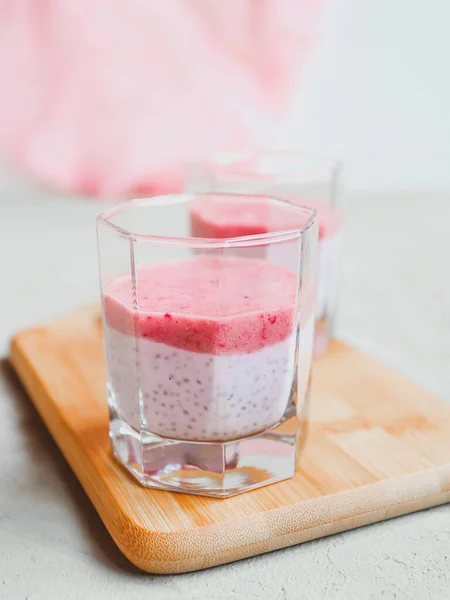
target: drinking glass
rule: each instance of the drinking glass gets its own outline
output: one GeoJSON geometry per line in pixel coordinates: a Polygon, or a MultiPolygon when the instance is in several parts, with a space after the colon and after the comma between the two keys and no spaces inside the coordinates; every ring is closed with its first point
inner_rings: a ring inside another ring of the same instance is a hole
{"type": "Polygon", "coordinates": [[[315,255],[317,248],[317,217],[315,211],[267,196],[254,196],[250,201],[277,230],[262,234],[206,239],[194,236],[196,214],[206,202],[222,203],[224,210],[231,203],[249,198],[227,194],[180,194],[128,201],[100,215],[97,224],[110,429],[113,452],[119,461],[143,486],[223,498],[293,476],[304,437],[308,386],[312,356],[313,304],[315,285],[315,255]]]}
{"type": "MultiPolygon", "coordinates": [[[[245,194],[267,194],[292,201],[299,205],[317,210],[319,232],[317,285],[315,309],[315,330],[314,355],[319,356],[325,353],[333,335],[337,303],[341,238],[341,216],[338,201],[342,178],[342,163],[333,160],[300,152],[281,152],[245,153],[220,153],[203,162],[188,167],[185,184],[188,192],[219,192],[245,194]]],[[[198,218],[199,232],[206,237],[227,237],[230,233],[238,231],[240,235],[262,233],[267,232],[269,224],[263,220],[249,220],[246,206],[244,201],[224,218],[223,214],[209,214],[207,219],[198,218]]]]}

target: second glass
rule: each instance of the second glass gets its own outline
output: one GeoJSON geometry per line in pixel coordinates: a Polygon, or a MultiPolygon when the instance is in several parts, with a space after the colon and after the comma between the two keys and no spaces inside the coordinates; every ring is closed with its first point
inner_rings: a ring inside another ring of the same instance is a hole
{"type": "MultiPolygon", "coordinates": [[[[215,192],[251,195],[256,194],[269,194],[279,198],[287,199],[299,205],[316,209],[318,216],[319,240],[317,285],[315,308],[315,331],[314,354],[319,357],[326,351],[333,333],[336,310],[341,238],[341,214],[337,203],[342,172],[342,163],[320,157],[299,152],[264,152],[259,154],[237,153],[221,153],[200,164],[190,166],[186,175],[186,189],[190,192],[215,192]]],[[[197,214],[197,233],[206,237],[223,238],[233,235],[248,235],[270,231],[273,224],[265,220],[265,211],[258,211],[255,201],[246,201],[244,197],[242,202],[232,204],[226,212],[221,206],[212,204],[197,214]]]]}
{"type": "MultiPolygon", "coordinates": [[[[114,452],[122,464],[145,486],[220,497],[229,496],[292,476],[295,472],[297,456],[304,439],[308,382],[312,357],[313,305],[317,225],[315,212],[267,196],[254,198],[276,230],[267,234],[206,240],[195,234],[197,211],[212,199],[205,195],[180,195],[130,201],[98,217],[98,236],[103,305],[103,328],[108,378],[108,400],[110,411],[110,435],[114,452]]],[[[239,201],[239,196],[214,195],[214,202],[239,201]]]]}

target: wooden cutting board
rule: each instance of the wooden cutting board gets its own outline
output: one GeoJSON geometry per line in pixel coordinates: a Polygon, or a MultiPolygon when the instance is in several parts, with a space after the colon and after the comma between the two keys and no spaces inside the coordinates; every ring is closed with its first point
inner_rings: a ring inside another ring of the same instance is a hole
{"type": "Polygon", "coordinates": [[[98,308],[82,309],[52,323],[16,334],[11,346],[11,361],[50,431],[90,498],[117,545],[132,563],[144,570],[155,573],[178,573],[210,567],[270,551],[444,503],[450,501],[450,407],[374,360],[340,342],[334,342],[328,355],[315,362],[314,369],[311,423],[308,438],[297,474],[293,479],[227,499],[216,499],[145,489],[133,480],[112,457],[108,436],[104,361],[98,308]]]}

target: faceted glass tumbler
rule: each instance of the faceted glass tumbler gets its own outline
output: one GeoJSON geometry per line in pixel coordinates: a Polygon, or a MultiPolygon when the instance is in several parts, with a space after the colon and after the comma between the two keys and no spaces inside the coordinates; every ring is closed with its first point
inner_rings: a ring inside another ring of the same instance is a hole
{"type": "MultiPolygon", "coordinates": [[[[191,165],[186,174],[186,188],[188,192],[219,192],[245,194],[268,194],[294,202],[299,205],[317,210],[319,231],[317,289],[315,307],[315,333],[314,352],[317,357],[325,352],[333,334],[336,311],[341,239],[341,217],[338,200],[342,176],[342,164],[336,161],[299,152],[269,152],[252,155],[247,153],[227,153],[217,154],[201,164],[191,165]]],[[[218,224],[212,212],[203,224],[202,233],[208,237],[227,237],[230,232],[238,230],[241,235],[248,233],[263,233],[269,230],[270,225],[263,218],[250,220],[245,202],[240,207],[236,207],[233,215],[229,214],[226,221],[221,220],[223,215],[217,214],[218,224]]]]}
{"type": "Polygon", "coordinates": [[[217,497],[226,497],[291,477],[295,473],[297,458],[305,436],[314,321],[315,269],[318,230],[316,211],[266,196],[256,196],[252,199],[277,230],[270,233],[214,239],[196,235],[196,213],[206,203],[222,203],[225,212],[230,201],[238,201],[240,196],[225,194],[186,194],[128,201],[99,216],[97,223],[110,430],[113,452],[120,462],[143,486],[217,497]]]}

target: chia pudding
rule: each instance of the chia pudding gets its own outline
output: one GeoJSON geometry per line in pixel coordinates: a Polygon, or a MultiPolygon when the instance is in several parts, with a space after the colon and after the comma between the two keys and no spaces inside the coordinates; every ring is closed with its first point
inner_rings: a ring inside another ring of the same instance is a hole
{"type": "Polygon", "coordinates": [[[195,256],[189,259],[152,264],[136,270],[135,286],[129,276],[112,280],[104,290],[104,334],[111,402],[121,419],[137,431],[144,430],[163,437],[193,441],[224,441],[252,435],[276,424],[297,392],[296,350],[298,342],[298,277],[293,271],[267,261],[234,257],[195,256]]]}
{"type": "MultiPolygon", "coordinates": [[[[293,214],[279,208],[274,208],[262,197],[228,196],[225,200],[219,195],[209,194],[193,202],[190,213],[191,223],[191,232],[194,237],[207,238],[229,238],[261,234],[303,227],[310,216],[306,213],[293,214]]],[[[316,210],[318,214],[319,233],[317,279],[314,314],[315,312],[316,325],[335,307],[339,265],[341,219],[339,212],[335,207],[323,202],[308,198],[296,199],[295,204],[316,210]]],[[[287,261],[295,260],[295,255],[285,246],[271,245],[259,247],[255,256],[287,265],[287,261]],[[284,253],[285,259],[279,255],[284,253]]],[[[294,263],[291,268],[295,271],[297,267],[294,263]]]]}

